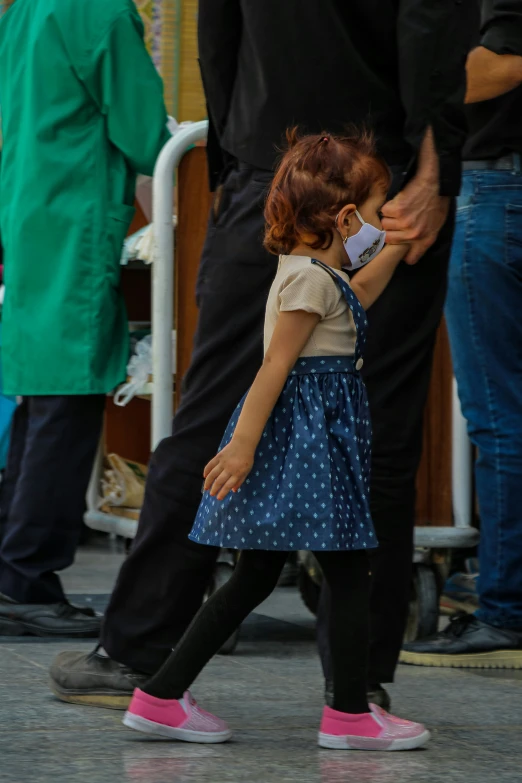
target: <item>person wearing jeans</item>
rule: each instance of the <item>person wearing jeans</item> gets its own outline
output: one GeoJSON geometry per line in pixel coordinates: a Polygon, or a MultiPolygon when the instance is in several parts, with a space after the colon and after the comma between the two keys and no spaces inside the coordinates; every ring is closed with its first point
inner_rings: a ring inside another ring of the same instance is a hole
{"type": "Polygon", "coordinates": [[[471,441],[478,451],[475,471],[481,533],[478,591],[479,607],[474,616],[457,617],[444,632],[432,638],[407,644],[401,660],[420,665],[521,668],[522,662],[522,159],[522,4],[520,0],[482,3],[482,44],[471,52],[468,62],[468,92],[470,135],[465,150],[463,184],[458,203],[457,220],[450,266],[446,315],[459,394],[471,441]]]}

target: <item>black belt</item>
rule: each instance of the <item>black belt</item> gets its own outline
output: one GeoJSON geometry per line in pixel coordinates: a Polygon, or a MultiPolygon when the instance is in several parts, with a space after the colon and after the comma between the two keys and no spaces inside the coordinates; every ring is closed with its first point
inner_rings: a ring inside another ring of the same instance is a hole
{"type": "Polygon", "coordinates": [[[468,160],[463,162],[463,171],[475,171],[479,170],[500,171],[515,171],[522,174],[521,155],[518,153],[513,153],[502,157],[491,160],[468,160]]]}

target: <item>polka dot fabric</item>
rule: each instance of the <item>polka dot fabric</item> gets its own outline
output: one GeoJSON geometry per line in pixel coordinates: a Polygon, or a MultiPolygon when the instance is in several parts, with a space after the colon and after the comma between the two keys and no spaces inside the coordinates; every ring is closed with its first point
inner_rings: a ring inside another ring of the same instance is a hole
{"type": "MultiPolygon", "coordinates": [[[[354,356],[314,357],[300,358],[290,375],[267,423],[257,450],[253,469],[241,488],[220,502],[205,491],[190,538],[201,544],[238,549],[336,551],[377,547],[377,542],[369,510],[369,487],[371,448],[371,426],[366,390],[358,370],[367,326],[365,313],[350,287],[333,270],[314,260],[339,283],[354,316],[357,332],[357,343],[354,356]]],[[[231,441],[244,402],[244,398],[232,416],[220,448],[231,441]]]]}

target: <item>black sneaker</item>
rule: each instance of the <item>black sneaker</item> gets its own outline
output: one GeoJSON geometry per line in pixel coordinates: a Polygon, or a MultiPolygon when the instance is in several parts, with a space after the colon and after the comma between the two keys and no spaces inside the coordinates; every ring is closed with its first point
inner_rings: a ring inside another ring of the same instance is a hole
{"type": "Polygon", "coordinates": [[[101,622],[101,617],[90,608],[76,607],[66,602],[55,604],[21,604],[0,593],[0,635],[15,636],[30,635],[47,637],[97,638],[100,632],[101,622]]]}
{"type": "MultiPolygon", "coordinates": [[[[388,713],[391,709],[391,699],[389,693],[379,684],[368,686],[367,697],[369,704],[375,704],[383,709],[388,713]]],[[[325,703],[331,708],[333,708],[334,696],[333,682],[328,680],[325,683],[325,703]]]]}
{"type": "Polygon", "coordinates": [[[408,664],[439,667],[472,668],[498,668],[517,669],[522,668],[522,633],[494,627],[479,620],[474,615],[459,615],[451,619],[449,626],[441,633],[425,639],[405,644],[399,662],[408,664]]]}
{"type": "Polygon", "coordinates": [[[145,685],[150,676],[135,671],[105,656],[99,654],[99,647],[89,654],[74,652],[62,652],[54,660],[50,669],[50,683],[52,692],[62,701],[92,706],[125,710],[129,705],[134,689],[145,685]]]}

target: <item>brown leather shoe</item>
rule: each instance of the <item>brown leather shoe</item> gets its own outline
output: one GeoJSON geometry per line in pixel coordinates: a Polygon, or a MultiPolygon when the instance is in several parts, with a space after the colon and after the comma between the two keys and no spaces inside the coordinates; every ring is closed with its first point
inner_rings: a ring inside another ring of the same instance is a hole
{"type": "Polygon", "coordinates": [[[99,655],[99,645],[94,651],[88,654],[70,651],[59,653],[50,667],[50,683],[52,692],[61,700],[67,702],[112,709],[126,710],[129,705],[134,689],[145,684],[151,676],[136,671],[105,656],[99,655]]]}

